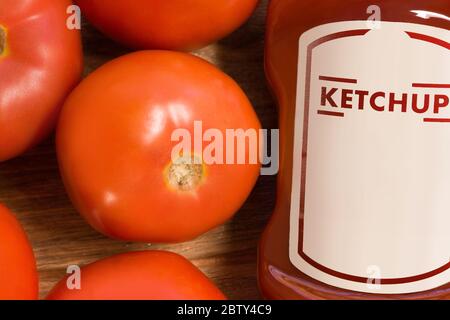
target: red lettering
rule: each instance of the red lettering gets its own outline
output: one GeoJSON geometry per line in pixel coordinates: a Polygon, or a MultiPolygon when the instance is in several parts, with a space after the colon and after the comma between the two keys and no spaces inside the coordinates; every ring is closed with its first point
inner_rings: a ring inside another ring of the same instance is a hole
{"type": "Polygon", "coordinates": [[[413,94],[412,97],[412,110],[417,113],[424,113],[428,111],[430,106],[430,97],[428,94],[424,95],[424,102],[422,107],[419,107],[418,104],[418,94],[413,94]]]}
{"type": "Polygon", "coordinates": [[[352,105],[351,102],[353,101],[353,97],[351,95],[353,94],[353,90],[345,89],[342,90],[341,101],[341,108],[352,109],[352,105]]]}
{"type": "Polygon", "coordinates": [[[322,106],[326,106],[327,105],[327,101],[332,107],[338,107],[336,103],[333,99],[332,96],[336,93],[338,89],[336,88],[332,88],[328,93],[326,87],[322,87],[321,104],[322,106]]]}
{"type": "Polygon", "coordinates": [[[434,113],[437,114],[438,114],[441,108],[444,108],[448,106],[449,104],[449,96],[447,95],[435,95],[434,106],[434,113]]]}
{"type": "Polygon", "coordinates": [[[343,89],[322,87],[321,105],[326,107],[329,106],[336,108],[351,109],[365,110],[367,108],[366,103],[375,111],[380,112],[386,111],[393,112],[398,111],[404,113],[409,112],[413,112],[417,114],[422,114],[433,111],[435,115],[441,113],[443,109],[450,106],[450,98],[448,94],[433,94],[425,93],[421,94],[417,93],[412,93],[386,92],[380,91],[372,93],[366,90],[343,89]]]}
{"type": "Polygon", "coordinates": [[[402,97],[400,100],[396,100],[395,95],[395,93],[390,93],[389,102],[389,111],[394,113],[395,105],[400,105],[401,107],[401,112],[406,112],[407,110],[407,106],[408,94],[404,93],[403,95],[402,93],[402,97]]]}
{"type": "Polygon", "coordinates": [[[355,93],[358,97],[358,106],[359,110],[363,110],[364,109],[365,101],[365,97],[369,95],[369,93],[368,91],[356,90],[355,93]]]}
{"type": "Polygon", "coordinates": [[[383,111],[385,110],[385,106],[381,106],[377,104],[377,99],[380,98],[385,98],[386,96],[387,95],[383,92],[375,92],[370,98],[370,104],[373,110],[374,109],[376,111],[383,111]]]}

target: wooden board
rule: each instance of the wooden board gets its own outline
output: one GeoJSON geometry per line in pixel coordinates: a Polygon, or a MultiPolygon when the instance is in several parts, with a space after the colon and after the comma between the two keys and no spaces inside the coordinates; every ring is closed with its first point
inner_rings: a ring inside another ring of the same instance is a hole
{"type": "MultiPolygon", "coordinates": [[[[71,204],[66,194],[59,175],[54,147],[54,137],[51,138],[19,158],[0,164],[0,200],[15,212],[26,230],[34,248],[40,275],[40,286],[41,298],[45,296],[55,283],[64,276],[68,265],[76,264],[81,266],[107,256],[132,250],[151,249],[165,249],[180,253],[189,259],[203,271],[232,299],[259,299],[256,278],[256,264],[257,242],[274,206],[275,192],[275,177],[261,177],[254,191],[244,206],[231,221],[191,242],[172,245],[155,245],[120,242],[109,239],[96,232],[82,220],[71,204]]],[[[243,27],[232,35],[215,44],[194,53],[214,63],[236,80],[248,94],[265,128],[277,128],[276,110],[267,89],[263,68],[263,50],[266,1],[263,1],[252,19],[243,27]]],[[[88,74],[107,61],[128,52],[128,50],[106,38],[85,22],[82,29],[85,54],[85,74],[88,74]]]]}

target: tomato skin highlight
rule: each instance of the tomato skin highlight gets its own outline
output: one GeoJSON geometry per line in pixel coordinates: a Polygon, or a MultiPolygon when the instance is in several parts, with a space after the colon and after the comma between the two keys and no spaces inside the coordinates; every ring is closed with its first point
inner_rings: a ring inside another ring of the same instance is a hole
{"type": "Polygon", "coordinates": [[[251,15],[255,9],[259,0],[195,0],[191,1],[181,0],[136,0],[132,1],[122,0],[76,0],[77,3],[88,20],[100,30],[115,40],[134,48],[143,49],[191,50],[205,46],[228,35],[242,25],[251,15]]]}
{"type": "Polygon", "coordinates": [[[0,300],[33,300],[38,299],[38,277],[35,259],[33,252],[26,235],[20,224],[10,211],[0,203],[0,300]]]}
{"type": "Polygon", "coordinates": [[[120,254],[98,261],[86,266],[81,269],[81,290],[71,290],[67,288],[67,277],[60,281],[48,295],[47,300],[222,300],[226,299],[222,292],[197,268],[185,258],[177,254],[164,251],[143,251],[120,254]]]}
{"type": "Polygon", "coordinates": [[[81,39],[79,30],[69,30],[66,25],[66,19],[70,16],[65,12],[72,3],[67,0],[31,0],[27,1],[19,0],[1,0],[0,5],[0,26],[2,30],[4,51],[0,56],[0,161],[4,161],[19,155],[38,143],[47,136],[54,127],[61,107],[67,96],[80,79],[82,71],[82,58],[81,39]]]}
{"type": "Polygon", "coordinates": [[[66,102],[62,112],[57,132],[57,151],[61,173],[67,190],[76,208],[95,229],[111,237],[129,241],[152,242],[179,242],[191,239],[225,222],[233,216],[246,200],[259,176],[260,164],[218,164],[206,165],[205,174],[197,188],[191,192],[176,191],[168,185],[165,176],[175,142],[171,141],[174,130],[182,128],[192,133],[194,120],[202,120],[204,129],[215,128],[225,135],[225,130],[237,128],[259,130],[261,125],[247,97],[232,79],[206,61],[185,53],[162,51],[144,51],[130,54],[110,62],[89,76],[75,89],[66,102]]]}

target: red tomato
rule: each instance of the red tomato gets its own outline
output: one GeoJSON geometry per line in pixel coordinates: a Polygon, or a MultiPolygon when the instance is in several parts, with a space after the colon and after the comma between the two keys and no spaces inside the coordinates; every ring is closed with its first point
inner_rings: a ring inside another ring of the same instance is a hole
{"type": "Polygon", "coordinates": [[[228,220],[242,205],[251,191],[259,174],[260,164],[210,164],[182,165],[170,156],[176,143],[171,140],[175,129],[184,128],[193,136],[194,120],[202,121],[204,130],[214,128],[224,135],[227,129],[260,129],[260,123],[247,97],[233,80],[206,61],[188,54],[165,51],[142,51],[125,56],[108,63],[86,78],[74,91],[67,100],[62,112],[57,134],[57,148],[61,172],[69,194],[78,211],[98,230],[112,237],[125,240],[153,242],[175,242],[191,239],[228,220]]]}
{"type": "Polygon", "coordinates": [[[22,228],[19,223],[7,208],[0,204],[0,300],[30,300],[38,298],[38,278],[35,260],[32,249],[22,228]]]}
{"type": "Polygon", "coordinates": [[[222,300],[226,298],[221,292],[204,274],[185,258],[174,253],[161,251],[144,251],[121,254],[95,262],[82,268],[80,274],[80,289],[69,289],[67,283],[76,284],[76,275],[67,276],[56,285],[46,299],[51,300],[222,300]]]}
{"type": "Polygon", "coordinates": [[[0,161],[7,160],[20,154],[43,139],[54,127],[60,109],[67,95],[80,79],[82,68],[82,54],[79,30],[70,31],[66,26],[67,16],[66,11],[71,2],[67,0],[0,0],[0,161]]]}
{"type": "Polygon", "coordinates": [[[99,29],[112,38],[129,46],[144,49],[176,49],[187,50],[202,47],[226,36],[243,24],[250,16],[256,7],[258,0],[152,0],[76,0],[77,4],[81,7],[83,14],[99,29]]]}

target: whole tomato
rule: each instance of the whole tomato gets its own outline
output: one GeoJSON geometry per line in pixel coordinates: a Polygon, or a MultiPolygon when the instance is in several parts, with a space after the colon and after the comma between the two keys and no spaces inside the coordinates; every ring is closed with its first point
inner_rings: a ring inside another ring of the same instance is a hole
{"type": "Polygon", "coordinates": [[[20,154],[43,139],[53,128],[62,105],[67,95],[80,79],[82,68],[82,55],[80,35],[78,30],[69,30],[65,23],[69,15],[65,13],[72,2],[65,0],[0,0],[0,161],[8,160],[20,154]]]}
{"type": "Polygon", "coordinates": [[[0,300],[32,300],[38,298],[38,277],[35,260],[32,249],[24,232],[20,224],[7,208],[0,204],[0,300]]]}
{"type": "Polygon", "coordinates": [[[115,40],[135,48],[146,49],[158,49],[187,50],[201,47],[220,39],[226,36],[238,28],[249,18],[256,7],[258,0],[152,0],[77,0],[76,2],[81,8],[87,19],[103,32],[115,40]]]}
{"type": "Polygon", "coordinates": [[[198,269],[184,257],[174,253],[162,251],[142,251],[116,255],[93,263],[82,268],[79,275],[75,274],[66,277],[57,284],[49,294],[47,299],[52,300],[222,300],[226,299],[219,289],[198,269]]]}
{"type": "Polygon", "coordinates": [[[133,241],[158,242],[176,242],[191,239],[228,220],[242,205],[251,191],[259,175],[260,164],[251,160],[252,148],[238,149],[248,159],[241,164],[237,161],[222,161],[213,162],[202,157],[210,144],[200,140],[200,148],[194,148],[195,141],[199,141],[195,128],[195,122],[201,121],[203,133],[211,129],[225,137],[227,129],[240,129],[256,132],[262,127],[247,97],[233,80],[208,62],[188,54],[168,51],[144,51],[131,54],[109,62],[86,78],[70,95],[63,108],[57,132],[57,150],[62,176],[69,194],[75,206],[94,228],[114,238],[133,241]],[[173,135],[182,128],[189,136],[183,141],[194,141],[191,148],[177,156],[176,148],[179,144],[173,135]]]}

